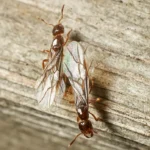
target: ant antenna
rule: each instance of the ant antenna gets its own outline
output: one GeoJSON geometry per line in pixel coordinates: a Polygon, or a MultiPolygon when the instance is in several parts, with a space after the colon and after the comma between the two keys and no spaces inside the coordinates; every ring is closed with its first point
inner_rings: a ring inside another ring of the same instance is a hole
{"type": "Polygon", "coordinates": [[[52,24],[47,23],[44,19],[40,18],[37,18],[42,21],[46,24],[54,27],[54,25],[52,24]]]}
{"type": "Polygon", "coordinates": [[[59,25],[60,23],[63,18],[63,12],[65,4],[64,6],[63,4],[61,11],[61,17],[58,22],[59,25]]]}
{"type": "Polygon", "coordinates": [[[75,141],[82,133],[78,133],[80,134],[76,135],[72,142],[68,145],[68,149],[75,141]]]}

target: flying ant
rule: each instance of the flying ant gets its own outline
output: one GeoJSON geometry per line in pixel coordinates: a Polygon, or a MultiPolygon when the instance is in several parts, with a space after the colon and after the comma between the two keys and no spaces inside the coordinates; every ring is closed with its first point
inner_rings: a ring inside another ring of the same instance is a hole
{"type": "Polygon", "coordinates": [[[68,41],[71,31],[71,30],[67,33],[67,37],[65,41],[63,36],[64,32],[64,27],[61,23],[62,18],[63,20],[63,14],[64,6],[63,4],[61,11],[61,16],[57,24],[55,25],[47,23],[47,22],[40,18],[39,19],[48,25],[53,26],[52,35],[53,33],[53,40],[51,45],[50,50],[44,50],[42,51],[48,54],[48,59],[44,59],[42,63],[42,66],[44,70],[44,72],[40,79],[38,81],[36,86],[38,90],[37,93],[37,99],[39,103],[40,104],[45,107],[48,107],[54,102],[56,93],[57,92],[59,88],[60,89],[62,96],[66,88],[63,89],[64,85],[63,75],[62,74],[61,67],[63,56],[63,51],[64,47],[68,41]]]}
{"type": "Polygon", "coordinates": [[[90,83],[89,74],[88,76],[89,71],[87,68],[86,62],[84,58],[84,54],[82,48],[78,42],[73,41],[67,45],[65,52],[65,56],[63,60],[63,71],[68,78],[73,89],[75,98],[75,103],[77,114],[78,114],[77,119],[78,125],[81,132],[81,133],[78,134],[70,144],[69,147],[73,144],[77,137],[81,135],[82,133],[85,137],[89,138],[92,137],[94,133],[97,133],[93,128],[91,121],[89,119],[89,114],[91,114],[94,118],[96,121],[103,120],[94,116],[89,110],[89,103],[92,103],[100,100],[99,98],[95,99],[89,100],[90,87],[90,83]]]}

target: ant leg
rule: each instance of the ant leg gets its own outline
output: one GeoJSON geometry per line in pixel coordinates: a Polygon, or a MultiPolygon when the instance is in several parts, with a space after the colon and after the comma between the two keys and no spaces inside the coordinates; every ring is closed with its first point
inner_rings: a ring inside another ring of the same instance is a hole
{"type": "Polygon", "coordinates": [[[99,121],[103,119],[99,119],[101,118],[95,116],[93,113],[89,112],[89,114],[91,114],[95,120],[95,121],[99,121]]]}
{"type": "Polygon", "coordinates": [[[48,54],[48,57],[52,57],[51,51],[49,50],[41,50],[42,53],[44,53],[48,54]]]}
{"type": "Polygon", "coordinates": [[[50,52],[50,50],[41,50],[41,52],[49,54],[50,52]]]}
{"type": "Polygon", "coordinates": [[[68,42],[70,35],[70,34],[72,30],[72,28],[67,34],[67,36],[66,40],[63,45],[63,46],[66,45],[67,41],[68,42]]]}
{"type": "Polygon", "coordinates": [[[99,98],[95,98],[97,99],[90,99],[88,102],[89,104],[93,103],[98,102],[102,99],[99,98]]]}
{"type": "Polygon", "coordinates": [[[42,61],[42,65],[43,71],[45,67],[45,63],[49,61],[49,59],[45,59],[42,61]]]}
{"type": "Polygon", "coordinates": [[[76,135],[72,142],[68,145],[68,149],[75,141],[82,133],[83,132],[79,133],[80,134],[76,135]]]}

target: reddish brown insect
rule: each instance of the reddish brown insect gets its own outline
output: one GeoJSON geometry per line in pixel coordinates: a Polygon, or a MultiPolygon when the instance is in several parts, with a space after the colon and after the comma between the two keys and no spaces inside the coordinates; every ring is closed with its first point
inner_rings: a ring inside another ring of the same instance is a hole
{"type": "Polygon", "coordinates": [[[65,90],[64,82],[62,77],[61,66],[62,59],[63,55],[63,48],[67,42],[68,41],[71,30],[68,32],[66,40],[65,41],[63,36],[64,32],[64,27],[61,23],[62,18],[63,20],[63,14],[64,6],[63,4],[61,11],[61,17],[56,25],[50,24],[46,22],[42,19],[39,20],[41,20],[45,23],[49,25],[53,26],[52,35],[53,33],[53,40],[51,45],[50,50],[44,50],[43,52],[49,53],[48,54],[48,58],[43,60],[42,65],[44,72],[41,78],[38,80],[37,85],[38,92],[37,93],[37,99],[39,103],[40,104],[45,107],[49,107],[53,102],[55,99],[56,92],[57,92],[59,88],[63,96],[63,94],[65,90]]]}
{"type": "Polygon", "coordinates": [[[57,92],[59,88],[62,94],[62,96],[65,92],[65,84],[62,75],[62,71],[68,78],[74,91],[75,98],[76,110],[78,115],[77,120],[79,128],[81,132],[74,139],[70,144],[69,146],[71,146],[79,135],[83,134],[84,136],[88,138],[92,137],[95,132],[96,134],[96,132],[93,128],[91,121],[89,119],[89,114],[93,116],[96,121],[100,120],[101,119],[95,117],[91,112],[89,112],[89,94],[90,90],[89,81],[88,71],[81,46],[76,42],[74,41],[70,43],[69,44],[66,49],[66,52],[63,59],[63,49],[68,40],[71,30],[68,32],[67,37],[65,42],[63,36],[64,30],[64,26],[60,23],[63,18],[63,14],[64,4],[61,11],[61,17],[56,25],[49,24],[47,23],[42,19],[41,20],[47,24],[53,26],[53,39],[50,50],[44,50],[44,52],[48,53],[48,59],[43,60],[42,67],[43,65],[44,72],[42,76],[38,82],[38,86],[37,98],[39,103],[45,107],[49,107],[53,102],[55,98],[56,92],[57,92]]]}
{"type": "Polygon", "coordinates": [[[88,138],[92,137],[95,132],[96,134],[96,132],[93,128],[91,121],[89,119],[89,114],[91,114],[97,122],[100,118],[95,117],[95,115],[90,112],[89,109],[89,102],[94,102],[100,99],[94,99],[89,101],[89,94],[90,90],[89,81],[89,71],[87,68],[86,63],[84,58],[84,54],[82,48],[78,42],[72,41],[74,42],[69,43],[67,47],[66,48],[65,55],[63,61],[63,70],[66,75],[67,76],[74,91],[75,99],[76,110],[78,115],[77,120],[79,128],[81,132],[81,133],[78,134],[70,144],[69,146],[71,146],[78,136],[82,134],[86,137],[88,138]]]}

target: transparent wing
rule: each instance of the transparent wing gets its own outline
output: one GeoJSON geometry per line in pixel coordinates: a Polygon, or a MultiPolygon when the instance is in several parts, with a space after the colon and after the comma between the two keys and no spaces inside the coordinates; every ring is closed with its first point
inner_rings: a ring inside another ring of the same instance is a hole
{"type": "Polygon", "coordinates": [[[59,96],[59,100],[55,101],[58,103],[60,103],[60,101],[63,97],[66,91],[66,85],[63,78],[59,81],[58,91],[57,89],[58,92],[57,93],[59,96]]]}
{"type": "Polygon", "coordinates": [[[38,80],[36,85],[37,91],[37,96],[36,94],[37,100],[41,106],[46,107],[50,107],[54,101],[55,100],[56,92],[61,89],[61,92],[64,92],[65,86],[63,79],[60,80],[61,70],[61,64],[63,53],[63,49],[56,53],[52,54],[51,58],[47,64],[47,66],[46,66],[43,74],[39,80],[38,80]],[[61,88],[58,87],[61,86],[61,88]]]}
{"type": "Polygon", "coordinates": [[[88,103],[89,85],[89,80],[85,62],[83,50],[81,46],[78,42],[72,41],[74,42],[69,43],[65,50],[65,55],[63,61],[63,70],[67,77],[68,77],[72,87],[73,87],[75,95],[75,96],[76,106],[77,104],[77,107],[80,102],[81,101],[85,101],[85,103],[88,103]]]}

